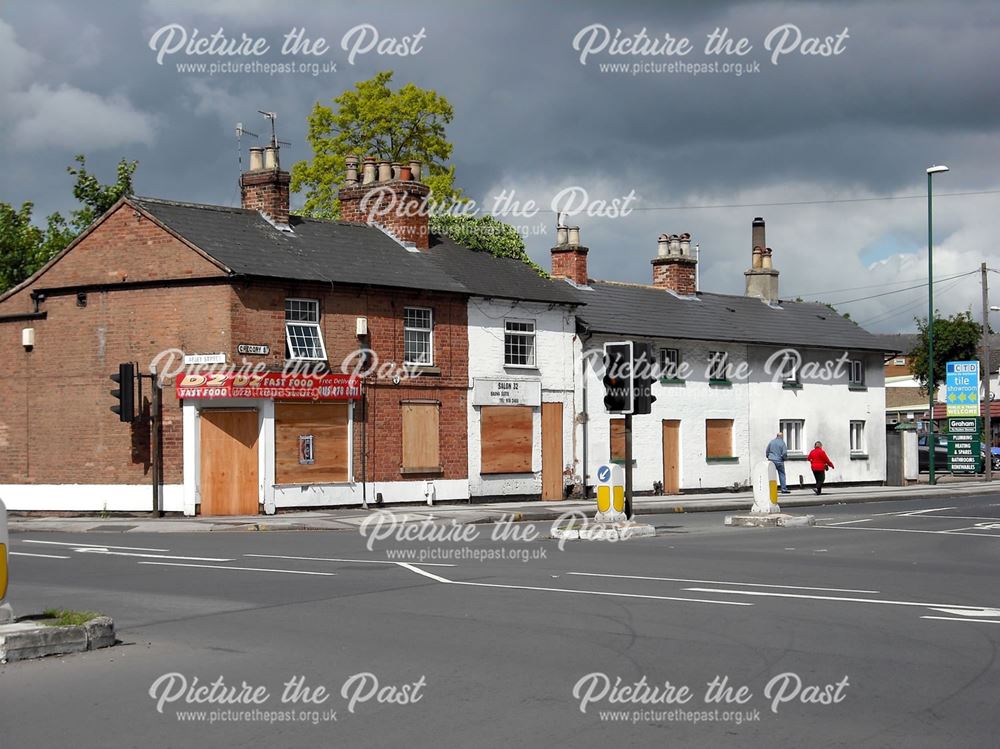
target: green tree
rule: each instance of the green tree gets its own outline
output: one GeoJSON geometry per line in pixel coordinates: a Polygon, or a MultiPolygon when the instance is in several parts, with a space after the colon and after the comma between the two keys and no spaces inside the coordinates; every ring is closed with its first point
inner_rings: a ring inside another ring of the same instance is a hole
{"type": "Polygon", "coordinates": [[[514,227],[501,221],[490,215],[480,216],[441,214],[432,214],[430,218],[430,231],[435,234],[448,235],[454,242],[476,251],[486,251],[498,257],[505,257],[519,260],[534,268],[541,276],[547,276],[546,271],[533,262],[526,252],[522,236],[514,227]]]}
{"type": "Polygon", "coordinates": [[[308,120],[308,140],[313,151],[312,160],[296,162],[291,171],[291,190],[305,193],[304,214],[318,218],[338,218],[337,190],[346,178],[345,158],[350,155],[371,156],[398,162],[421,160],[425,171],[421,179],[432,188],[432,199],[439,202],[460,198],[460,192],[453,187],[455,168],[447,163],[454,147],[446,138],[445,128],[454,118],[453,108],[446,98],[433,91],[408,83],[394,92],[391,87],[393,71],[382,71],[369,80],[362,81],[333,100],[333,108],[316,102],[308,120]]]}
{"type": "Polygon", "coordinates": [[[121,197],[132,192],[132,177],[138,162],[119,161],[116,180],[113,184],[103,184],[86,170],[85,157],[78,154],[75,158],[78,168],[71,166],[66,169],[75,179],[73,194],[79,204],[68,223],[58,211],[47,216],[44,230],[32,223],[33,203],[25,201],[19,210],[6,203],[0,203],[0,293],[22,282],[67,246],[95,220],[105,212],[121,197]]]}
{"type": "MultiPolygon", "coordinates": [[[[978,358],[978,349],[982,334],[982,325],[973,320],[971,312],[965,311],[943,319],[935,312],[934,325],[934,381],[937,386],[945,381],[947,361],[974,360],[978,358]]],[[[927,318],[914,318],[918,328],[918,340],[913,350],[909,353],[911,373],[925,391],[927,390],[928,358],[927,318]]]]}

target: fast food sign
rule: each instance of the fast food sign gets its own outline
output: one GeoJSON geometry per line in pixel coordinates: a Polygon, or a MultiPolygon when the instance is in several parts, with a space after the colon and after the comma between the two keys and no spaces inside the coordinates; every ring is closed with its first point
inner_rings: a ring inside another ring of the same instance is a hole
{"type": "Polygon", "coordinates": [[[330,373],[317,375],[303,374],[287,374],[279,372],[251,374],[232,372],[216,373],[191,373],[178,375],[175,382],[176,394],[179,399],[208,399],[231,398],[298,400],[355,400],[361,397],[360,379],[348,374],[330,373]]]}

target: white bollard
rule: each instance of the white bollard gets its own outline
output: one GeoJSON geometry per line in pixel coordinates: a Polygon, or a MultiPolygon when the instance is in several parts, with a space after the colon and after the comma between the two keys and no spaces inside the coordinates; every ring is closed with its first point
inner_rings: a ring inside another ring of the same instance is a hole
{"type": "Polygon", "coordinates": [[[9,577],[9,557],[8,553],[9,543],[6,506],[0,499],[0,623],[12,622],[14,618],[12,607],[6,599],[9,577]]]}
{"type": "Polygon", "coordinates": [[[599,467],[597,473],[598,482],[597,489],[597,505],[598,511],[595,516],[595,522],[602,523],[612,523],[626,520],[624,509],[624,471],[621,465],[613,464],[606,464],[599,467]]]}
{"type": "Polygon", "coordinates": [[[764,460],[755,465],[752,472],[752,480],[754,503],[752,510],[755,513],[767,514],[781,512],[778,503],[778,480],[776,467],[770,461],[764,460]]]}

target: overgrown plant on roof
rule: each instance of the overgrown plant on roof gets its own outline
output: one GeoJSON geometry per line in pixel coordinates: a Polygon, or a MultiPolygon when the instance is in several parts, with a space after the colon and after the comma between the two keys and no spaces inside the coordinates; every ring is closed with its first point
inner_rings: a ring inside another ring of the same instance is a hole
{"type": "Polygon", "coordinates": [[[446,235],[455,242],[475,251],[486,251],[497,257],[520,260],[534,269],[540,276],[548,277],[548,273],[531,259],[526,252],[522,236],[514,227],[490,215],[478,216],[442,214],[436,215],[432,213],[429,222],[430,231],[434,234],[446,235]]]}

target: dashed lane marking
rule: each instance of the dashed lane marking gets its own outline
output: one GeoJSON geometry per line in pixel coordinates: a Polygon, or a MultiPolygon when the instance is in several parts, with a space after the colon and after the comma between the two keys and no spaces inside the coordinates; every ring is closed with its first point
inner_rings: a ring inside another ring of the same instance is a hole
{"type": "MultiPolygon", "coordinates": [[[[398,565],[403,563],[390,560],[352,559],[344,558],[328,558],[297,556],[269,555],[270,554],[244,554],[243,557],[265,558],[295,560],[314,561],[321,561],[345,563],[356,563],[375,564],[398,565]]],[[[448,567],[454,567],[454,564],[438,563],[426,563],[420,562],[421,566],[448,567]]]]}
{"type": "Polygon", "coordinates": [[[118,546],[113,546],[104,544],[80,543],[23,539],[19,543],[52,545],[65,546],[79,548],[89,548],[116,549],[132,551],[153,552],[166,552],[170,549],[118,546]]]}
{"type": "Polygon", "coordinates": [[[858,593],[865,593],[878,594],[878,590],[832,588],[826,587],[802,586],[755,583],[753,582],[723,581],[646,576],[621,575],[604,573],[567,572],[568,575],[594,577],[675,582],[732,585],[741,585],[757,587],[803,590],[811,590],[833,592],[858,593]]]}
{"type": "Polygon", "coordinates": [[[41,554],[39,553],[17,552],[12,551],[8,553],[11,556],[19,556],[39,558],[62,559],[69,559],[72,557],[60,555],[41,554]]]}
{"type": "Polygon", "coordinates": [[[169,566],[174,567],[202,568],[207,569],[262,572],[306,575],[319,576],[335,576],[337,573],[279,569],[246,567],[219,565],[170,562],[137,562],[141,565],[169,566]]]}

